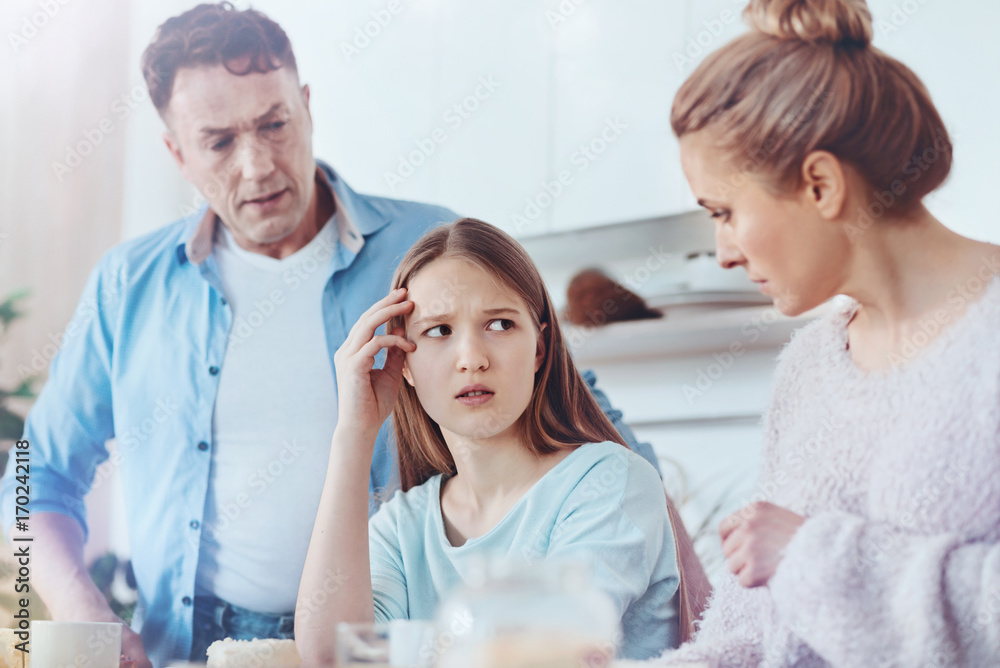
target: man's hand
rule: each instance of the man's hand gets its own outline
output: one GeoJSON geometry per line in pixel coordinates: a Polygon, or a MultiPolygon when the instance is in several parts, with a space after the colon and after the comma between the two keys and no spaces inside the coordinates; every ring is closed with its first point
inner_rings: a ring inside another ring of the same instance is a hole
{"type": "Polygon", "coordinates": [[[84,535],[82,528],[74,519],[56,512],[39,512],[34,515],[35,544],[39,546],[35,563],[33,583],[55,621],[109,622],[122,624],[122,654],[136,661],[136,668],[152,668],[139,636],[126,625],[113,613],[104,596],[96,587],[84,563],[83,554],[84,535]]]}
{"type": "Polygon", "coordinates": [[[152,664],[145,653],[142,641],[140,636],[128,626],[124,624],[122,635],[122,656],[135,662],[135,668],[152,668],[152,664]]]}
{"type": "Polygon", "coordinates": [[[748,588],[766,585],[774,574],[783,556],[784,549],[801,525],[805,522],[805,518],[788,510],[767,502],[756,502],[725,518],[720,525],[719,530],[729,570],[736,575],[741,585],[748,588]]]}

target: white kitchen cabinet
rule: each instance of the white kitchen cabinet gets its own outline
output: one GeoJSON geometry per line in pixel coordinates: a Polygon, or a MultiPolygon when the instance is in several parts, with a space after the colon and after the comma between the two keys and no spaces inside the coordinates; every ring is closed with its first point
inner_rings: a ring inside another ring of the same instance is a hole
{"type": "Polygon", "coordinates": [[[573,182],[552,205],[552,231],[558,231],[674,213],[690,208],[676,144],[669,127],[669,107],[681,79],[670,56],[682,43],[684,35],[684,3],[679,0],[648,0],[626,3],[592,2],[581,5],[576,13],[557,26],[555,33],[553,148],[552,173],[567,172],[573,182]]]}

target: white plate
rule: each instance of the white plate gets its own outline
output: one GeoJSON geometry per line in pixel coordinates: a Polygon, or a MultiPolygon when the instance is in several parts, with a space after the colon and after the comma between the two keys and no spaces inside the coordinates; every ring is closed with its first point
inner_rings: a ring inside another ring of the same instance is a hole
{"type": "Polygon", "coordinates": [[[652,309],[657,309],[667,313],[677,310],[695,310],[755,306],[753,305],[766,306],[772,303],[771,298],[758,292],[742,291],[686,291],[657,295],[645,298],[646,304],[652,309]]]}

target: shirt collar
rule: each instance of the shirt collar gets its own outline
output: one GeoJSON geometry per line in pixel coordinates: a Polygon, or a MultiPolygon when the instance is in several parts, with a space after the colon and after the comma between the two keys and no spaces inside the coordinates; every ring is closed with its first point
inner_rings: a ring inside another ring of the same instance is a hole
{"type": "MultiPolygon", "coordinates": [[[[385,216],[370,205],[366,199],[360,197],[325,163],[317,161],[317,183],[331,193],[335,206],[335,221],[338,226],[339,243],[356,255],[364,245],[364,236],[372,234],[389,222],[385,216]]],[[[199,266],[212,252],[218,215],[205,203],[204,208],[193,214],[183,229],[177,248],[178,257],[181,262],[188,261],[199,266]]]]}

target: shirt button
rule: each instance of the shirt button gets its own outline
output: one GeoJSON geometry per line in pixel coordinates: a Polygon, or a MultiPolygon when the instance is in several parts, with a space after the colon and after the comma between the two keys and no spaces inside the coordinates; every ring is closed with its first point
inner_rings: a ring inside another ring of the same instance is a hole
{"type": "Polygon", "coordinates": [[[197,448],[202,451],[204,451],[208,450],[209,446],[207,442],[203,441],[197,444],[197,448]]]}
{"type": "Polygon", "coordinates": [[[183,596],[182,601],[183,605],[188,606],[192,605],[192,599],[188,596],[183,596]]]}
{"type": "Polygon", "coordinates": [[[209,373],[214,376],[214,375],[218,375],[219,371],[220,371],[219,367],[213,365],[209,367],[209,373]]]}
{"type": "Polygon", "coordinates": [[[227,305],[228,303],[227,299],[224,297],[223,296],[220,300],[221,304],[223,305],[227,305]]]}
{"type": "Polygon", "coordinates": [[[191,520],[189,523],[190,528],[194,530],[196,530],[199,528],[200,524],[198,520],[191,520]]]}

